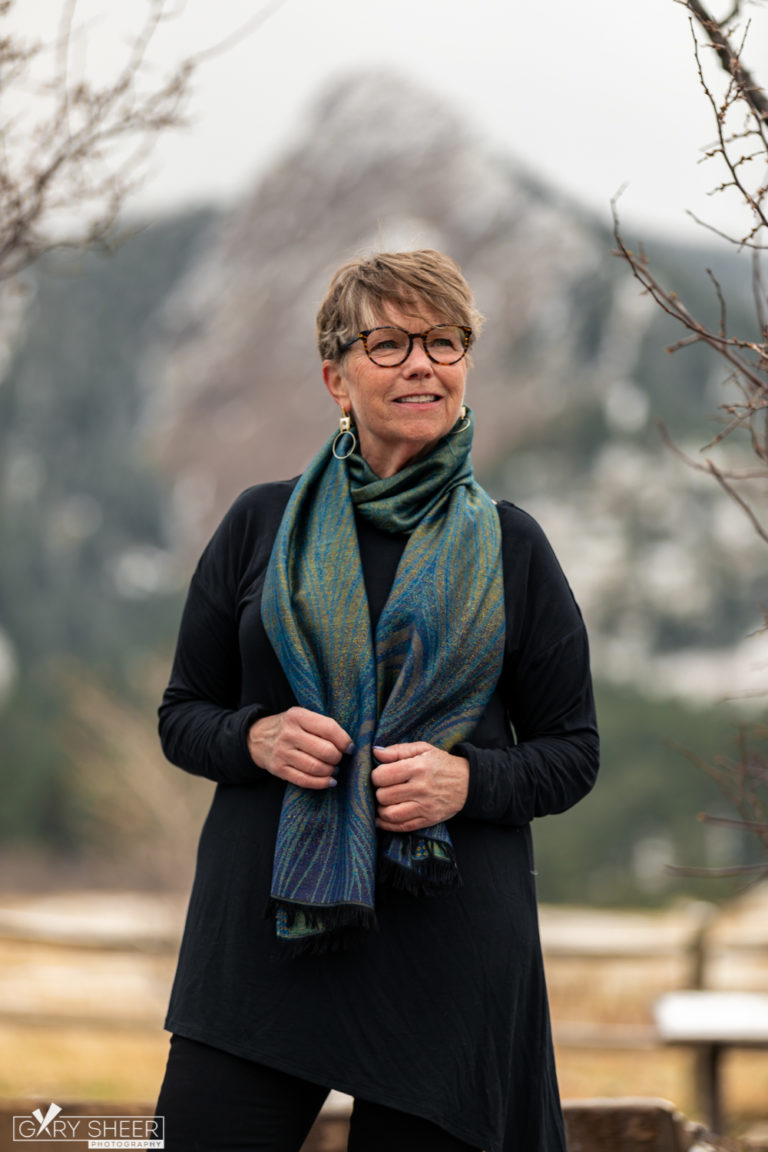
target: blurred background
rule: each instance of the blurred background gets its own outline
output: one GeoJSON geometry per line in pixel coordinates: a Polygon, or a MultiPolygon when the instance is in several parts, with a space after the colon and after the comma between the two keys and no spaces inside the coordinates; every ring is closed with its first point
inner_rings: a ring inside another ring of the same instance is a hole
{"type": "MultiPolygon", "coordinates": [[[[148,122],[132,144],[117,133],[86,165],[36,234],[111,240],[48,251],[4,280],[0,294],[0,1046],[0,1096],[151,1099],[165,1060],[161,1018],[209,785],[165,765],[156,743],[154,714],[166,680],[186,584],[201,548],[232,499],[249,484],[298,474],[335,426],[314,348],[314,316],[330,275],[349,255],[378,248],[437,246],[458,260],[487,319],[468,385],[477,420],[474,470],[492,495],[515,501],[540,520],[565,569],[590,628],[603,744],[603,775],[595,792],[572,812],[535,827],[539,886],[565,1093],[672,1094],[695,1107],[682,1055],[659,1057],[648,1032],[651,999],[670,985],[690,983],[691,947],[710,918],[700,902],[719,903],[711,981],[761,988],[766,902],[743,879],[700,879],[685,868],[731,869],[760,862],[761,844],[734,827],[697,821],[700,810],[727,818],[734,810],[706,767],[719,752],[737,758],[739,735],[761,715],[768,650],[762,625],[766,547],[745,515],[711,478],[687,468],[660,438],[658,422],[693,456],[713,437],[726,371],[700,346],[665,353],[680,334],[614,257],[610,201],[626,183],[619,205],[625,240],[643,244],[660,276],[713,324],[720,307],[705,269],[714,269],[734,324],[748,328],[754,309],[747,257],[686,215],[688,208],[717,228],[743,235],[740,199],[707,194],[724,179],[713,163],[699,163],[715,127],[698,80],[687,13],[672,0],[631,3],[369,2],[295,0],[266,4],[188,2],[166,11],[134,72],[147,92],[182,74],[172,113],[148,122]],[[117,167],[123,175],[107,230],[95,228],[91,193],[117,167]],[[584,1023],[625,1026],[603,1065],[573,1028],[584,1023]]],[[[95,106],[75,93],[109,86],[129,63],[153,6],[37,0],[2,17],[18,43],[48,45],[0,87],[9,172],[23,172],[45,140],[41,127],[69,85],[69,138],[95,106]]],[[[746,1116],[768,1097],[765,1060],[734,1065],[732,1090],[746,1116]]],[[[747,50],[767,44],[765,11],[756,7],[747,50]]]]}

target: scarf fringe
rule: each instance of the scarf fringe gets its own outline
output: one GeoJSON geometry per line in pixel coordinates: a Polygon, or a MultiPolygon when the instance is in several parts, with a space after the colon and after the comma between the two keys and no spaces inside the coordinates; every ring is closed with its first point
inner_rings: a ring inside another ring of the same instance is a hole
{"type": "Polygon", "coordinates": [[[452,852],[450,861],[431,859],[414,864],[410,867],[406,867],[384,855],[379,858],[378,879],[388,884],[393,888],[401,890],[415,896],[434,896],[461,885],[461,876],[454,856],[452,852]]]}
{"type": "Polygon", "coordinates": [[[317,908],[284,902],[271,896],[268,902],[266,917],[279,917],[290,931],[300,917],[310,929],[305,934],[292,937],[277,935],[277,945],[281,956],[287,958],[345,951],[364,938],[367,932],[378,927],[375,909],[345,905],[323,908],[317,908]]]}

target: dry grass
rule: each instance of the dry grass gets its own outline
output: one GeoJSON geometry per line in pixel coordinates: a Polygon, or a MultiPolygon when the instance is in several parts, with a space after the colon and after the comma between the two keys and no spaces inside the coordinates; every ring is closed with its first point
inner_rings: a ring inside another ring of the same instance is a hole
{"type": "Polygon", "coordinates": [[[29,1098],[38,1101],[93,1100],[155,1102],[164,1070],[167,1051],[167,1037],[161,1030],[128,1032],[89,1027],[32,1027],[20,1025],[0,1025],[0,1096],[13,1099],[29,1098]]]}

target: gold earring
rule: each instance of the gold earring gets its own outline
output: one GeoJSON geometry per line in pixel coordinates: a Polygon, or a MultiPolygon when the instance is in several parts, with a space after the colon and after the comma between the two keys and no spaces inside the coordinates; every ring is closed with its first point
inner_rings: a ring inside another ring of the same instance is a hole
{"type": "Polygon", "coordinates": [[[355,451],[357,444],[356,438],[352,428],[352,424],[350,416],[342,410],[342,415],[339,420],[339,431],[334,439],[332,446],[332,453],[335,458],[339,460],[345,460],[355,451]],[[342,454],[337,451],[338,445],[340,441],[344,436],[348,436],[352,439],[348,451],[342,454]]]}
{"type": "Polygon", "coordinates": [[[470,426],[471,420],[466,406],[462,404],[460,411],[459,418],[457,422],[458,426],[453,429],[452,434],[457,434],[466,430],[470,426]]]}

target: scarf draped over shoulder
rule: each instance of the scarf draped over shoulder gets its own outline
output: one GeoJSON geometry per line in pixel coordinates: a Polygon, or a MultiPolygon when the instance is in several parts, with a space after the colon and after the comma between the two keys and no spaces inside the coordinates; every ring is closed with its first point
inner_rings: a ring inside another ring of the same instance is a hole
{"type": "Polygon", "coordinates": [[[350,928],[367,927],[375,922],[375,888],[378,880],[424,894],[459,881],[458,864],[445,823],[398,836],[377,830],[375,798],[371,781],[375,747],[423,740],[447,751],[471,734],[486,706],[501,673],[504,639],[504,614],[500,525],[493,501],[474,479],[470,457],[473,427],[470,421],[444,438],[430,453],[389,478],[378,478],[358,453],[338,461],[330,439],[302,475],[285,510],[270,559],[261,601],[264,626],[300,706],[334,718],[353,739],[354,751],[342,758],[335,788],[312,790],[286,784],[275,849],[270,906],[275,916],[277,937],[298,949],[334,947],[343,941],[350,928]],[[409,534],[389,595],[373,636],[356,532],[355,513],[386,532],[409,534]]]}

